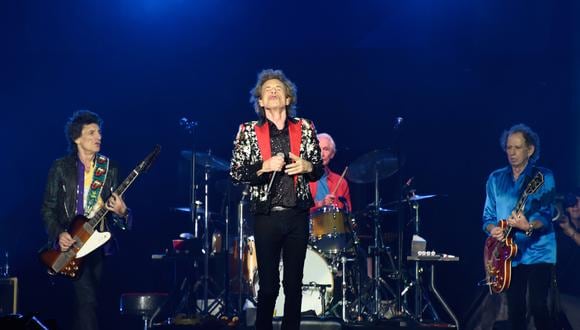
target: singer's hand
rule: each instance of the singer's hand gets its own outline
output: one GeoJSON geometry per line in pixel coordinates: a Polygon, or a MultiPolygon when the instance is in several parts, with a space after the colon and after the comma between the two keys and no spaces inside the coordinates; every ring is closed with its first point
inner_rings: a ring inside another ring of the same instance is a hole
{"type": "Polygon", "coordinates": [[[289,153],[289,157],[293,162],[285,166],[285,172],[289,175],[294,175],[299,174],[308,173],[312,172],[313,168],[312,163],[297,156],[292,153],[289,153]]]}
{"type": "Polygon", "coordinates": [[[262,165],[262,169],[258,171],[258,175],[261,175],[262,173],[273,172],[281,171],[285,164],[284,157],[280,155],[275,155],[269,159],[264,161],[262,165]]]}

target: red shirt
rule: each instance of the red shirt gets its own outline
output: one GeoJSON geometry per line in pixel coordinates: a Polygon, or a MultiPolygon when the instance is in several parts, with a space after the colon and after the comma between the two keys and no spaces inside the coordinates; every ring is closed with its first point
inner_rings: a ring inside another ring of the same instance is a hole
{"type": "MultiPolygon", "coordinates": [[[[339,208],[346,208],[343,202],[339,200],[339,197],[345,197],[347,204],[347,211],[351,211],[352,207],[349,188],[347,181],[343,177],[337,189],[336,186],[340,180],[340,175],[331,171],[328,167],[325,167],[325,171],[327,174],[327,184],[331,193],[336,189],[336,193],[335,194],[336,198],[335,203],[339,208]]],[[[309,182],[310,187],[311,195],[315,198],[319,181],[314,182],[309,182]]],[[[316,208],[317,207],[311,208],[311,211],[316,208]]],[[[315,201],[315,205],[317,202],[319,203],[320,201],[315,201]]]]}

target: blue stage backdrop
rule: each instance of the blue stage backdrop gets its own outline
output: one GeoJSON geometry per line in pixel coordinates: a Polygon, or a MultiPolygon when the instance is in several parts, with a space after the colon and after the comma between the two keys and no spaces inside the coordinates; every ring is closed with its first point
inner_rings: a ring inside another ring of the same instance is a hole
{"type": "MultiPolygon", "coordinates": [[[[329,132],[336,140],[338,151],[331,167],[338,172],[372,149],[394,148],[393,131],[395,117],[403,117],[400,146],[407,160],[400,174],[405,178],[413,177],[417,193],[442,195],[421,204],[421,231],[431,249],[461,257],[461,262],[440,267],[437,280],[440,291],[462,319],[480,289],[476,284],[483,278],[481,218],[487,174],[507,163],[498,138],[507,127],[522,122],[536,129],[542,139],[541,164],[554,170],[559,190],[564,192],[580,184],[579,128],[580,45],[578,4],[573,1],[374,1],[289,3],[233,1],[126,0],[122,1],[56,2],[14,1],[1,4],[3,38],[0,67],[1,148],[0,249],[9,251],[12,275],[20,278],[20,310],[65,324],[67,317],[51,298],[63,285],[51,282],[36,259],[36,251],[47,241],[39,212],[47,173],[52,161],[66,153],[63,125],[74,110],[90,109],[104,118],[102,152],[119,162],[124,176],[158,143],[163,147],[158,162],[127,191],[126,200],[134,212],[134,231],[121,235],[122,252],[109,260],[102,305],[104,329],[115,329],[118,324],[140,322],[119,316],[118,299],[122,292],[172,290],[171,265],[150,260],[153,253],[163,253],[179,233],[193,230],[188,216],[172,208],[188,205],[190,179],[188,163],[180,151],[195,149],[229,161],[233,140],[240,122],[256,118],[248,98],[258,72],[265,68],[280,68],[298,85],[298,115],[313,119],[319,132],[329,132]],[[179,123],[182,117],[199,122],[193,134],[186,133],[179,123]]],[[[209,209],[223,215],[224,205],[235,207],[241,196],[237,190],[228,198],[218,182],[228,178],[226,171],[211,174],[209,209]]],[[[351,188],[354,208],[357,212],[373,201],[373,185],[352,183],[351,188]]],[[[393,201],[397,187],[396,175],[379,181],[382,201],[393,201]]],[[[396,216],[385,217],[383,227],[396,231],[396,216]]],[[[370,219],[359,218],[362,227],[370,225],[370,219]]],[[[237,219],[234,208],[230,209],[231,221],[237,219]]],[[[224,274],[215,272],[214,277],[218,283],[224,274]]]]}

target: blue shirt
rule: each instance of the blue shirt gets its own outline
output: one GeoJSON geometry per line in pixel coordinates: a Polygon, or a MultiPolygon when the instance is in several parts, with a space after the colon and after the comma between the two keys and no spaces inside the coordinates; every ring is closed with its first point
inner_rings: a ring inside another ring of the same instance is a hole
{"type": "Polygon", "coordinates": [[[486,199],[483,214],[483,230],[489,235],[486,229],[489,224],[498,225],[499,220],[505,220],[509,217],[516,206],[521,194],[525,190],[528,183],[539,170],[544,176],[544,184],[534,193],[529,195],[524,208],[524,214],[530,222],[539,220],[543,224],[542,228],[534,230],[530,237],[526,236],[524,231],[515,228],[511,231],[518,249],[516,256],[512,260],[512,267],[521,264],[556,263],[556,243],[554,229],[551,221],[553,212],[552,202],[555,191],[555,183],[553,175],[550,170],[529,164],[515,182],[511,167],[501,168],[491,173],[486,184],[486,199]]]}

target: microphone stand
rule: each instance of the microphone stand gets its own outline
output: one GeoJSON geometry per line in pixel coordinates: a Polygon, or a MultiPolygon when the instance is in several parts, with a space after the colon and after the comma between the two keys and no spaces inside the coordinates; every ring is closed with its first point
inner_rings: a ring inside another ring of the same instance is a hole
{"type": "MultiPolygon", "coordinates": [[[[198,239],[199,235],[197,221],[197,217],[196,210],[197,212],[196,197],[195,170],[196,159],[195,144],[195,128],[199,122],[191,120],[191,121],[184,117],[182,117],[179,122],[180,126],[181,126],[192,136],[191,143],[191,162],[190,193],[190,217],[194,231],[194,239],[198,239]]],[[[195,310],[197,305],[197,301],[194,301],[194,306],[193,310],[195,310]]],[[[194,260],[194,270],[197,266],[197,262],[198,261],[194,260]]],[[[192,288],[196,286],[193,284],[192,288]]]]}
{"type": "Polygon", "coordinates": [[[229,273],[230,275],[229,266],[229,208],[230,198],[228,193],[227,203],[225,210],[225,238],[224,261],[224,266],[225,270],[224,279],[224,307],[225,313],[221,313],[224,314],[229,315],[229,294],[230,296],[229,288],[230,280],[229,273]]]}
{"type": "MultiPolygon", "coordinates": [[[[403,267],[403,243],[404,223],[404,219],[402,211],[403,209],[402,204],[404,196],[404,189],[402,171],[402,157],[400,133],[400,128],[403,118],[398,116],[393,130],[395,154],[397,158],[397,168],[398,172],[397,179],[398,189],[399,187],[398,196],[397,208],[398,222],[398,237],[397,270],[398,272],[396,278],[396,292],[401,293],[403,285],[402,271],[403,267]]],[[[403,315],[403,311],[401,301],[401,295],[397,293],[395,301],[397,314],[403,315]]]]}
{"type": "Polygon", "coordinates": [[[191,173],[190,184],[191,182],[190,191],[190,213],[192,224],[194,227],[194,237],[198,239],[198,229],[196,217],[196,196],[195,171],[196,157],[195,146],[195,128],[199,123],[195,121],[190,121],[184,117],[180,119],[180,126],[184,127],[188,133],[192,136],[191,151],[191,173]]]}

